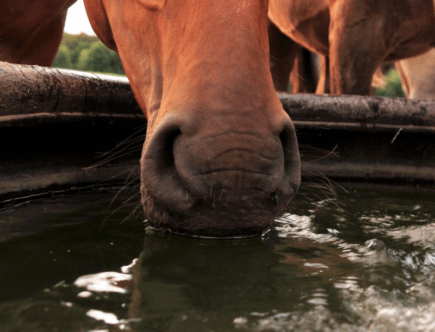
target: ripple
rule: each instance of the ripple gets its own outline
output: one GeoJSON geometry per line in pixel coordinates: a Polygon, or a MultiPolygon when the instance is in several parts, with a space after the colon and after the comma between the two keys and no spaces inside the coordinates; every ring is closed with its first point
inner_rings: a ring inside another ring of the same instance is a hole
{"type": "Polygon", "coordinates": [[[131,284],[133,277],[129,274],[120,273],[116,272],[101,272],[103,273],[92,274],[79,277],[74,283],[74,285],[80,288],[85,288],[91,292],[105,292],[120,293],[124,294],[129,292],[129,288],[133,285],[131,284]]]}

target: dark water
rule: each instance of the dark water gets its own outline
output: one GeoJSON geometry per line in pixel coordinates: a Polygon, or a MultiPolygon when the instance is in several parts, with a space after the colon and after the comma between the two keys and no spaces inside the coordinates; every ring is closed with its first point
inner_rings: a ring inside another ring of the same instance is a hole
{"type": "Polygon", "coordinates": [[[112,202],[116,192],[94,192],[30,203],[0,213],[0,331],[269,331],[435,331],[435,195],[424,189],[403,189],[374,186],[347,186],[346,190],[338,188],[336,194],[307,185],[301,192],[289,210],[276,221],[275,229],[258,238],[230,240],[202,240],[162,234],[146,228],[140,210],[131,215],[136,197],[122,207],[134,192],[122,193],[112,202]]]}

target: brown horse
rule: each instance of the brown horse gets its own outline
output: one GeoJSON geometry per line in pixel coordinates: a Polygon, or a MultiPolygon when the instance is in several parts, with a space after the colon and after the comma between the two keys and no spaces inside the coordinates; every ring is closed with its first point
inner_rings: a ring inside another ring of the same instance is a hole
{"type": "Polygon", "coordinates": [[[0,12],[2,13],[0,17],[0,60],[13,63],[24,64],[34,64],[46,66],[50,66],[54,59],[58,50],[63,34],[63,30],[68,8],[77,0],[62,0],[58,1],[36,0],[4,0],[0,2],[0,12]]]}
{"type": "MultiPolygon", "coordinates": [[[[300,160],[294,127],[275,93],[269,68],[267,25],[268,2],[263,0],[238,1],[228,0],[85,0],[88,16],[97,35],[110,48],[118,52],[136,98],[149,122],[141,159],[141,182],[142,202],[146,217],[152,225],[178,233],[213,237],[257,235],[269,227],[276,216],[294,196],[300,183],[300,160]]],[[[48,64],[53,60],[60,38],[65,12],[71,1],[59,1],[51,8],[53,1],[34,0],[29,6],[32,19],[27,23],[24,11],[13,19],[23,23],[18,25],[3,19],[2,33],[3,41],[0,45],[1,59],[15,62],[48,64]],[[42,37],[29,28],[36,20],[52,27],[46,39],[56,39],[48,45],[42,37]],[[31,51],[14,58],[12,54],[19,49],[40,49],[41,57],[31,61],[31,51]],[[27,26],[19,35],[21,42],[16,42],[17,35],[12,30],[27,26]]],[[[14,11],[22,8],[27,1],[8,0],[1,3],[7,8],[6,2],[14,11]]]]}
{"type": "MultiPolygon", "coordinates": [[[[421,54],[429,50],[435,44],[435,23],[434,4],[433,0],[399,0],[393,1],[375,0],[270,0],[269,7],[269,18],[281,31],[299,44],[314,52],[324,55],[329,60],[330,82],[330,91],[334,94],[348,94],[369,95],[373,74],[382,63],[394,61],[421,54]]],[[[320,76],[325,81],[327,65],[320,76]]]]}

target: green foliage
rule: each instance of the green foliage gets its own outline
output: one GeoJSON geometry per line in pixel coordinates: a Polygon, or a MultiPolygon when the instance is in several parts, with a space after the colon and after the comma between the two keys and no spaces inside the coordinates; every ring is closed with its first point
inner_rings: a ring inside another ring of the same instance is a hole
{"type": "Polygon", "coordinates": [[[96,37],[84,34],[76,35],[71,35],[65,33],[58,53],[54,62],[53,66],[59,68],[74,69],[87,71],[125,75],[119,58],[117,54],[109,49],[96,37]]]}
{"type": "MultiPolygon", "coordinates": [[[[84,41],[80,41],[72,50],[71,48],[71,61],[76,68],[77,66],[78,58],[79,58],[81,51],[85,49],[89,49],[91,47],[92,43],[84,41]]],[[[99,41],[96,41],[93,43],[97,42],[99,41]]]]}
{"type": "Polygon", "coordinates": [[[375,96],[390,97],[405,97],[405,95],[403,91],[401,83],[400,76],[396,70],[392,68],[387,74],[384,79],[385,79],[386,83],[384,87],[382,88],[378,88],[375,93],[375,96]]]}
{"type": "Polygon", "coordinates": [[[81,42],[90,46],[90,45],[95,42],[99,39],[95,36],[90,36],[83,33],[79,34],[80,35],[75,35],[64,33],[62,41],[62,44],[66,45],[70,50],[74,50],[81,42]]]}
{"type": "Polygon", "coordinates": [[[65,45],[61,45],[60,47],[57,55],[52,66],[58,68],[73,69],[73,67],[70,56],[70,52],[67,46],[65,45]]]}
{"type": "Polygon", "coordinates": [[[81,70],[87,71],[91,71],[105,73],[111,73],[122,74],[123,72],[122,66],[119,58],[117,54],[109,49],[100,42],[94,42],[89,49],[83,49],[80,53],[77,63],[77,68],[81,70]]]}

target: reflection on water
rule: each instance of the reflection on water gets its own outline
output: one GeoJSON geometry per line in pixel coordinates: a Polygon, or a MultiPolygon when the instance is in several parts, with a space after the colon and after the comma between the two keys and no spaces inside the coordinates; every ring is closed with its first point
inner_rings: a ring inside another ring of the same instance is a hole
{"type": "Polygon", "coordinates": [[[354,187],[347,192],[339,192],[338,199],[308,199],[310,192],[305,192],[276,222],[274,229],[260,238],[228,240],[203,240],[158,233],[148,228],[145,232],[141,217],[130,218],[119,224],[131,212],[120,209],[110,216],[98,213],[110,204],[113,193],[96,193],[35,203],[0,214],[3,241],[0,246],[0,324],[5,331],[198,331],[435,331],[435,217],[434,195],[423,190],[410,192],[372,187],[354,187]]]}

